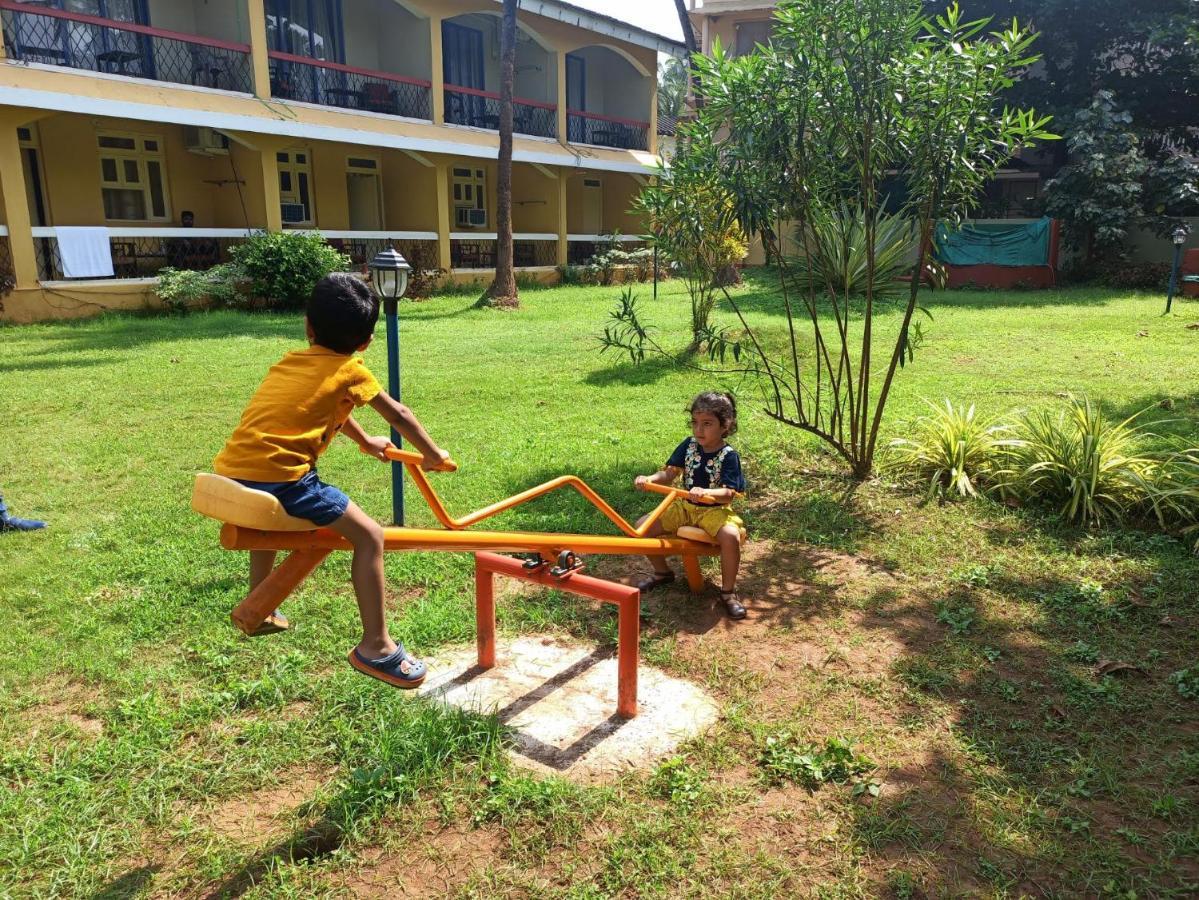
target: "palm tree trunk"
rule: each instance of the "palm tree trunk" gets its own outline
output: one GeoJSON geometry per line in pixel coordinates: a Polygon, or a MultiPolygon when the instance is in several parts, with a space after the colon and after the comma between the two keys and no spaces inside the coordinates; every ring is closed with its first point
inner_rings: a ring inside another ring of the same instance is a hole
{"type": "Polygon", "coordinates": [[[480,300],[480,305],[514,307],[520,305],[514,272],[512,209],[513,101],[516,40],[516,16],[518,0],[504,0],[501,36],[501,71],[499,125],[500,142],[497,172],[497,228],[496,273],[492,285],[480,300]]]}
{"type": "Polygon", "coordinates": [[[691,89],[694,105],[698,109],[704,106],[699,80],[691,65],[691,57],[703,50],[697,44],[693,27],[686,8],[684,0],[674,0],[687,52],[687,68],[690,75],[691,89]]]}

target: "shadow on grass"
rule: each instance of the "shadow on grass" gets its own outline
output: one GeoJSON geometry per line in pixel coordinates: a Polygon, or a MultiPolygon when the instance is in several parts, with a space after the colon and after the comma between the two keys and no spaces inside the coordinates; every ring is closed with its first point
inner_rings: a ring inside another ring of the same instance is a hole
{"type": "Polygon", "coordinates": [[[583,379],[583,383],[596,387],[606,387],[615,384],[638,386],[653,384],[670,375],[683,371],[685,367],[682,361],[673,357],[652,356],[639,364],[624,358],[606,368],[594,370],[587,373],[583,379]]]}
{"type": "MultiPolygon", "coordinates": [[[[1029,309],[1051,306],[1076,307],[1095,307],[1126,299],[1131,292],[1111,288],[1071,286],[1044,290],[953,290],[937,291],[924,288],[919,295],[919,302],[935,314],[937,308],[964,308],[979,309],[1002,308],[1029,309]]],[[[771,267],[746,269],[743,273],[743,285],[732,292],[734,300],[743,311],[764,313],[782,316],[786,311],[780,287],[778,269],[771,267]]],[[[792,291],[790,295],[793,313],[799,320],[805,317],[803,297],[792,291]]],[[[883,313],[902,311],[898,305],[890,304],[883,307],[883,313]]],[[[861,310],[855,303],[852,315],[860,315],[861,310]]],[[[721,300],[721,306],[728,306],[727,301],[721,300]]],[[[906,304],[906,292],[901,300],[906,304]]],[[[1145,294],[1147,300],[1154,295],[1145,294]]]]}
{"type": "MultiPolygon", "coordinates": [[[[1028,565],[1013,571],[981,563],[969,569],[969,578],[909,592],[905,606],[865,618],[862,628],[891,632],[906,648],[890,668],[908,698],[894,710],[897,718],[934,736],[913,741],[905,763],[884,775],[884,793],[876,800],[861,800],[853,806],[853,835],[890,881],[918,889],[910,896],[940,896],[994,890],[1032,896],[1119,891],[1178,897],[1195,887],[1199,864],[1178,859],[1178,843],[1194,845],[1181,818],[1166,826],[1145,798],[1170,794],[1181,809],[1199,804],[1199,784],[1178,775],[1177,766],[1193,736],[1184,708],[1165,683],[1165,675],[1191,658],[1182,629],[1162,629],[1162,614],[1199,611],[1167,584],[1149,601],[1137,599],[1135,584],[1095,588],[1082,579],[1028,565]],[[1104,658],[1140,666],[1123,675],[1096,674],[1095,666],[1104,658]]],[[[1140,553],[1147,566],[1173,572],[1181,587],[1194,567],[1177,547],[1142,544],[1140,553]]],[[[1107,552],[1080,544],[1075,554],[1102,565],[1107,552]]]]}
{"type": "Polygon", "coordinates": [[[90,900],[126,900],[139,896],[161,867],[157,865],[145,865],[138,868],[128,871],[102,887],[90,896],[90,900]]]}

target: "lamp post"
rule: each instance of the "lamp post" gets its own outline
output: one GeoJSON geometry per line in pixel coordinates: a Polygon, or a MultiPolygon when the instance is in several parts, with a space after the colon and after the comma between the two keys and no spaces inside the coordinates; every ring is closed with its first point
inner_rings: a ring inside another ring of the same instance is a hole
{"type": "Polygon", "coordinates": [[[1167,304],[1165,314],[1170,314],[1173,297],[1178,288],[1178,281],[1183,248],[1186,242],[1189,231],[1187,225],[1180,225],[1171,233],[1174,246],[1174,256],[1168,289],[1167,304]]]}
{"type": "MultiPolygon", "coordinates": [[[[411,267],[401,254],[392,247],[376,255],[369,264],[371,286],[383,306],[386,324],[386,337],[388,361],[388,393],[398,403],[401,399],[399,360],[398,301],[407,290],[411,267]]],[[[404,526],[403,486],[403,464],[393,461],[391,465],[393,496],[393,525],[404,526]]],[[[401,446],[401,438],[396,429],[391,428],[391,440],[397,447],[401,446]]]]}

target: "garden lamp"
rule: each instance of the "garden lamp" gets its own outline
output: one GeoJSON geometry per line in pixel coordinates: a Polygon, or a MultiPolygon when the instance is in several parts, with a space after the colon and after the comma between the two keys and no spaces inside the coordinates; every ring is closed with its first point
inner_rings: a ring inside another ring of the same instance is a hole
{"type": "Polygon", "coordinates": [[[1181,224],[1172,231],[1172,239],[1174,246],[1174,256],[1168,288],[1167,304],[1165,314],[1170,314],[1173,297],[1178,287],[1178,279],[1183,249],[1189,234],[1189,229],[1185,224],[1181,224]]]}
{"type": "MultiPolygon", "coordinates": [[[[369,264],[371,287],[383,305],[385,315],[388,365],[388,393],[398,403],[401,397],[399,362],[398,303],[407,290],[411,267],[401,254],[392,247],[375,255],[369,264]]],[[[393,494],[393,524],[400,526],[404,525],[403,480],[404,469],[401,463],[393,461],[391,467],[393,494]]],[[[391,440],[396,447],[401,447],[401,437],[393,427],[391,431],[391,440]]]]}

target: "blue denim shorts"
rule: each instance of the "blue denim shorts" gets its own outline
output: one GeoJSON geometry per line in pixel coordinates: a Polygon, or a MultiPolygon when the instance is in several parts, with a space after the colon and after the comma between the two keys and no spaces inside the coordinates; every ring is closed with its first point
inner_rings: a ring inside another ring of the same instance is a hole
{"type": "Polygon", "coordinates": [[[337,487],[323,483],[314,468],[297,481],[289,482],[264,482],[236,479],[241,485],[269,493],[276,497],[289,515],[311,521],[319,526],[326,526],[344,515],[349,503],[349,497],[337,487]]]}

